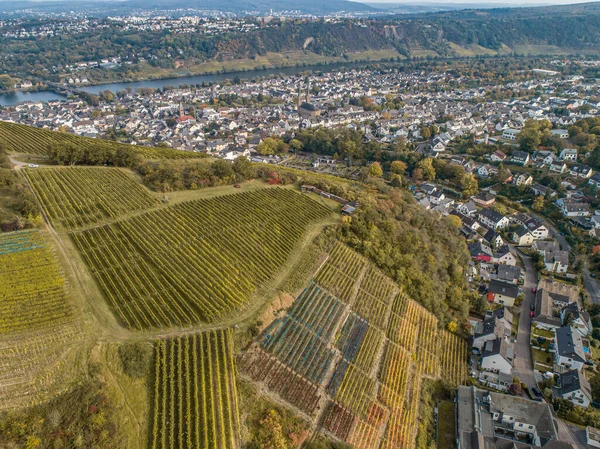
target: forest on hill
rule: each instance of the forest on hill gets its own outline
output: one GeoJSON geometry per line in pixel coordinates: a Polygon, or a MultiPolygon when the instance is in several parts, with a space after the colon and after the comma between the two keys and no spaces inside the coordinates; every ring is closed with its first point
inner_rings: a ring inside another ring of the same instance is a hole
{"type": "Polygon", "coordinates": [[[36,37],[20,40],[0,36],[0,71],[16,76],[57,82],[62,80],[59,71],[45,71],[43,67],[62,67],[79,62],[116,58],[133,63],[110,69],[95,69],[86,74],[91,81],[144,78],[161,69],[199,71],[232,70],[218,65],[227,61],[244,61],[249,63],[267,55],[280,55],[279,61],[270,64],[289,66],[314,63],[316,57],[329,60],[349,60],[365,58],[369,51],[382,51],[372,58],[397,59],[419,57],[454,57],[502,54],[597,54],[600,42],[600,8],[598,3],[581,5],[512,9],[467,10],[416,15],[390,16],[366,20],[346,19],[334,23],[323,20],[273,20],[267,24],[258,21],[258,28],[248,32],[232,32],[216,35],[197,33],[172,34],[168,30],[150,31],[131,30],[107,19],[105,28],[73,35],[36,37]]]}

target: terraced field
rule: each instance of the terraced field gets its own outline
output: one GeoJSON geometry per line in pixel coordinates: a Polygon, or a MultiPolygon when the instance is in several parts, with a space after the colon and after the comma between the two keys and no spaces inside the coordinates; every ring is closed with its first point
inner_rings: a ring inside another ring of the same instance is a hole
{"type": "Polygon", "coordinates": [[[81,330],[68,299],[64,278],[44,233],[37,230],[0,234],[0,409],[9,409],[35,404],[52,397],[67,387],[72,380],[70,374],[77,343],[81,337],[81,330]]]}
{"type": "Polygon", "coordinates": [[[69,229],[75,229],[79,227],[102,222],[107,219],[114,219],[123,214],[147,209],[160,204],[146,188],[121,169],[113,168],[87,167],[63,167],[61,168],[47,168],[25,169],[23,171],[38,197],[47,216],[54,224],[58,223],[69,229]]]}
{"type": "Polygon", "coordinates": [[[154,404],[151,449],[179,448],[212,449],[234,449],[239,447],[240,429],[235,366],[231,333],[227,330],[219,330],[210,332],[167,340],[161,340],[156,343],[155,358],[154,404]]]}
{"type": "Polygon", "coordinates": [[[304,413],[311,419],[322,424],[323,432],[343,440],[360,449],[390,449],[415,447],[422,378],[439,379],[441,372],[459,384],[467,378],[467,345],[465,341],[439,328],[436,317],[402,293],[399,288],[366,260],[342,244],[336,244],[330,252],[328,259],[285,316],[273,322],[240,358],[240,369],[246,376],[264,385],[272,392],[304,413]]]}
{"type": "Polygon", "coordinates": [[[86,151],[105,150],[111,152],[121,150],[133,152],[145,159],[185,159],[207,157],[202,153],[195,153],[176,150],[164,149],[141,146],[128,145],[105,140],[84,137],[13,123],[0,121],[0,141],[9,152],[37,155],[48,155],[49,146],[53,143],[71,143],[86,151]]]}
{"type": "Polygon", "coordinates": [[[217,322],[246,307],[255,291],[275,278],[294,250],[309,226],[331,216],[331,210],[306,196],[287,189],[270,188],[184,203],[147,212],[130,219],[72,234],[73,239],[117,315],[128,328],[143,329],[217,322]]]}

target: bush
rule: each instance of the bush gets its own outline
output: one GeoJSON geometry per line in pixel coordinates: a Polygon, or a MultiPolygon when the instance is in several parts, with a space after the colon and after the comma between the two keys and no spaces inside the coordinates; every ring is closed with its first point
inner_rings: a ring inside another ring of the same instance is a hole
{"type": "Polygon", "coordinates": [[[148,372],[153,353],[151,345],[141,342],[137,342],[135,343],[127,343],[120,346],[118,351],[123,370],[128,377],[137,378],[144,377],[148,372]]]}

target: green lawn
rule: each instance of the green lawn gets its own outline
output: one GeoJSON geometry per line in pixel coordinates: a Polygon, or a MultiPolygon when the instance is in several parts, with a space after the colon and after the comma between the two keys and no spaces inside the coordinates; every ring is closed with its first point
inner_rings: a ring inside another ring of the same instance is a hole
{"type": "Polygon", "coordinates": [[[545,360],[549,357],[552,358],[552,353],[546,352],[536,349],[532,348],[532,353],[533,361],[537,363],[540,363],[545,365],[552,366],[554,362],[548,362],[545,360]]]}
{"type": "Polygon", "coordinates": [[[548,330],[542,329],[536,327],[532,327],[532,333],[535,337],[539,336],[547,338],[555,338],[555,336],[554,332],[548,330]]]}
{"type": "Polygon", "coordinates": [[[456,449],[456,427],[455,404],[450,401],[443,401],[438,404],[438,442],[437,447],[447,449],[456,449]]]}
{"type": "Polygon", "coordinates": [[[515,336],[518,335],[518,330],[520,314],[519,312],[513,312],[513,320],[512,324],[511,335],[515,336]]]}

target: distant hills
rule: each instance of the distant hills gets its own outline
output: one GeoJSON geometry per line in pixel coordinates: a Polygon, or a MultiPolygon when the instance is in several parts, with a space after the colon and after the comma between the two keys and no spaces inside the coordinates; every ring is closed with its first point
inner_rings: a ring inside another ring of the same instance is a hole
{"type": "Polygon", "coordinates": [[[62,1],[30,1],[18,2],[10,0],[8,1],[0,1],[0,11],[22,11],[26,9],[49,12],[78,11],[88,11],[99,15],[114,14],[127,14],[136,10],[198,10],[237,14],[267,14],[271,12],[297,11],[303,14],[324,15],[339,13],[378,13],[377,9],[362,3],[343,0],[330,0],[326,1],[312,0],[296,0],[292,2],[284,2],[277,0],[182,0],[175,3],[167,0],[130,0],[120,1],[110,0],[95,2],[84,0],[74,2],[62,1]]]}
{"type": "MultiPolygon", "coordinates": [[[[211,70],[228,70],[226,63],[235,63],[235,68],[319,63],[321,62],[423,57],[460,57],[484,55],[600,55],[600,2],[558,6],[472,9],[416,13],[383,14],[372,6],[344,0],[319,1],[312,0],[284,3],[279,0],[206,0],[200,4],[205,11],[217,10],[224,14],[255,14],[282,11],[286,9],[317,15],[355,12],[365,18],[359,22],[355,19],[345,19],[333,22],[322,20],[274,20],[249,32],[233,32],[216,36],[199,33],[173,34],[149,31],[132,31],[110,28],[74,36],[46,37],[38,39],[44,44],[0,38],[0,53],[15,55],[12,59],[0,60],[0,69],[10,74],[31,76],[38,64],[57,65],[127,55],[133,50],[138,54],[154,53],[157,57],[155,64],[164,67],[174,63],[164,49],[171,47],[178,49],[177,67],[195,70],[202,64],[211,65],[211,70]]],[[[90,15],[125,14],[131,11],[165,9],[182,14],[195,14],[190,8],[199,8],[198,0],[182,0],[175,5],[167,4],[165,0],[130,0],[119,2],[108,1],[92,3],[80,2],[17,3],[0,2],[0,11],[8,5],[17,8],[64,8],[84,10],[90,15]]]]}

